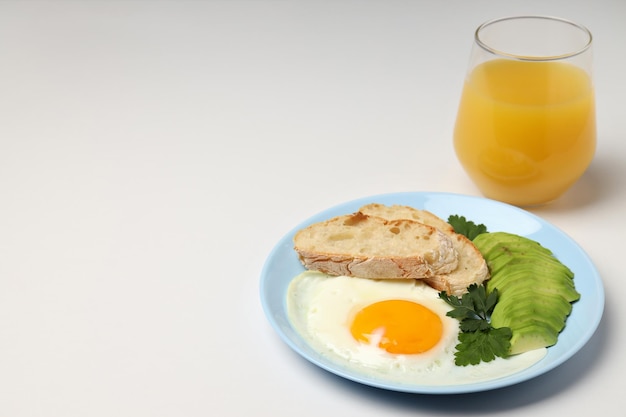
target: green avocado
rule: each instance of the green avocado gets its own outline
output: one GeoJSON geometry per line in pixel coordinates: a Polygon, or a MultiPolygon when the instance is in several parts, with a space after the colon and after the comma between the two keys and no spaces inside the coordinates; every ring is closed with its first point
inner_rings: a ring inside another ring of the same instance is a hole
{"type": "Polygon", "coordinates": [[[528,326],[515,329],[512,333],[510,353],[513,355],[536,349],[552,346],[557,343],[558,335],[553,330],[546,325],[533,324],[528,326]]]}
{"type": "Polygon", "coordinates": [[[528,238],[505,232],[482,233],[472,241],[485,258],[490,271],[490,279],[485,283],[487,292],[492,292],[497,287],[499,298],[491,316],[492,327],[510,327],[512,334],[510,354],[515,354],[538,348],[551,346],[556,343],[559,334],[564,328],[567,318],[572,310],[572,303],[579,299],[580,295],[574,286],[574,273],[557,259],[551,250],[528,238]]]}
{"type": "Polygon", "coordinates": [[[553,271],[549,269],[523,268],[506,268],[493,275],[486,283],[487,292],[491,292],[496,287],[501,297],[506,293],[519,293],[528,289],[539,294],[545,293],[558,294],[562,296],[570,302],[574,302],[580,298],[580,294],[577,290],[572,279],[562,271],[553,271]]]}
{"type": "Polygon", "coordinates": [[[496,274],[504,269],[519,268],[530,266],[542,270],[548,270],[561,271],[570,278],[573,278],[573,272],[554,257],[541,254],[534,254],[530,255],[520,255],[502,256],[489,260],[488,265],[493,275],[496,274]]]}
{"type": "Polygon", "coordinates": [[[565,326],[565,320],[551,315],[539,315],[541,316],[531,317],[527,316],[519,318],[512,318],[503,322],[496,327],[495,323],[493,328],[508,327],[514,332],[522,328],[535,325],[545,327],[553,331],[556,336],[562,331],[565,326]]]}
{"type": "Polygon", "coordinates": [[[571,283],[573,278],[568,270],[554,266],[545,266],[539,263],[514,263],[494,271],[490,270],[492,279],[501,279],[504,277],[515,277],[509,279],[520,279],[519,276],[539,276],[548,279],[561,281],[571,283]]]}
{"type": "Polygon", "coordinates": [[[509,327],[513,331],[519,328],[534,324],[548,325],[557,335],[564,327],[567,314],[563,314],[559,311],[545,309],[545,305],[537,303],[531,307],[530,305],[512,304],[505,306],[496,306],[491,316],[491,323],[494,328],[509,327]]]}
{"type": "Polygon", "coordinates": [[[504,232],[495,232],[493,233],[484,233],[477,236],[473,241],[475,245],[481,252],[485,256],[491,259],[494,259],[499,256],[505,256],[514,254],[518,254],[540,253],[552,256],[552,252],[537,242],[527,238],[520,236],[504,232]]]}
{"type": "Polygon", "coordinates": [[[530,314],[534,311],[545,311],[566,317],[571,313],[573,306],[569,301],[561,295],[535,291],[531,289],[527,289],[512,293],[501,295],[493,311],[495,313],[502,309],[505,311],[512,306],[524,309],[530,314]]]}
{"type": "Polygon", "coordinates": [[[580,297],[580,293],[575,288],[571,280],[562,280],[546,278],[539,275],[533,275],[516,279],[511,279],[505,276],[497,280],[487,282],[487,292],[490,293],[497,287],[500,297],[508,298],[509,294],[515,294],[526,290],[531,287],[530,291],[534,295],[540,296],[544,294],[549,294],[559,295],[569,302],[577,301],[580,297]]]}

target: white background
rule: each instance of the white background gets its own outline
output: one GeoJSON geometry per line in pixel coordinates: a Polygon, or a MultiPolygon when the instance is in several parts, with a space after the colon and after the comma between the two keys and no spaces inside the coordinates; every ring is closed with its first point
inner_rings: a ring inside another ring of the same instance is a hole
{"type": "Polygon", "coordinates": [[[626,316],[623,247],[625,196],[626,1],[521,1],[235,1],[0,1],[0,416],[40,416],[335,416],[469,415],[486,416],[622,415],[626,316]],[[438,191],[479,195],[453,155],[451,133],[475,27],[487,19],[516,14],[551,14],[581,22],[593,31],[599,139],[596,157],[586,176],[557,203],[532,211],[562,229],[587,251],[603,277],[607,298],[603,320],[593,339],[566,364],[534,380],[508,388],[470,395],[432,396],[389,392],[345,381],[307,363],[282,342],[264,317],[259,298],[259,276],[265,259],[279,239],[302,220],[335,204],[375,194],[405,191],[438,191]]]}

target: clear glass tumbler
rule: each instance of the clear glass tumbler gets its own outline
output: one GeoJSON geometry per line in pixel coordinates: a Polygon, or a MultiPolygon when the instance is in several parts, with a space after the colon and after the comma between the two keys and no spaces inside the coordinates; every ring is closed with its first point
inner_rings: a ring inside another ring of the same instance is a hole
{"type": "Polygon", "coordinates": [[[557,199],[575,183],[587,169],[594,156],[596,144],[595,100],[592,79],[592,34],[583,26],[564,19],[542,16],[520,16],[493,20],[480,25],[476,31],[469,66],[460,101],[454,132],[454,146],[457,157],[468,175],[486,197],[521,206],[541,205],[557,199]]]}

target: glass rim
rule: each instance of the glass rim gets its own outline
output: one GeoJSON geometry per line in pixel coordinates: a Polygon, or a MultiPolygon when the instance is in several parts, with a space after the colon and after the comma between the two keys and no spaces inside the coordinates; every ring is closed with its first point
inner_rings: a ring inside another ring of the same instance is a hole
{"type": "Polygon", "coordinates": [[[511,16],[492,19],[485,22],[478,26],[474,34],[474,38],[477,45],[484,50],[490,53],[501,56],[513,59],[527,61],[550,61],[561,60],[571,58],[584,53],[589,50],[592,44],[593,36],[591,32],[586,26],[564,18],[540,15],[522,15],[518,16],[511,16]],[[556,55],[537,56],[516,54],[507,52],[491,47],[480,38],[480,34],[482,30],[489,26],[506,21],[515,20],[521,20],[527,19],[550,20],[566,24],[579,29],[587,35],[588,39],[584,46],[576,50],[562,54],[556,55]]]}

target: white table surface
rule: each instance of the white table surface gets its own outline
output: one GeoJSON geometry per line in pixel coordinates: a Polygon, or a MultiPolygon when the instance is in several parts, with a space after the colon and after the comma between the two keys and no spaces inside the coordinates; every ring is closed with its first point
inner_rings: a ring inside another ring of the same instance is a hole
{"type": "Polygon", "coordinates": [[[255,1],[0,1],[0,416],[101,416],[389,416],[418,415],[521,416],[588,415],[623,416],[623,371],[626,365],[623,241],[625,208],[626,96],[626,2],[618,0],[584,1],[255,1]],[[606,305],[603,320],[591,341],[568,362],[537,379],[499,390],[452,396],[433,396],[390,392],[346,381],[311,365],[282,342],[263,314],[259,294],[260,271],[268,254],[280,238],[307,217],[342,202],[376,194],[407,191],[436,191],[480,195],[459,166],[452,149],[451,132],[475,27],[486,19],[515,14],[553,14],[584,23],[594,32],[599,145],[595,159],[587,174],[557,203],[531,211],[560,228],[579,243],[594,261],[605,283],[606,305]]]}

